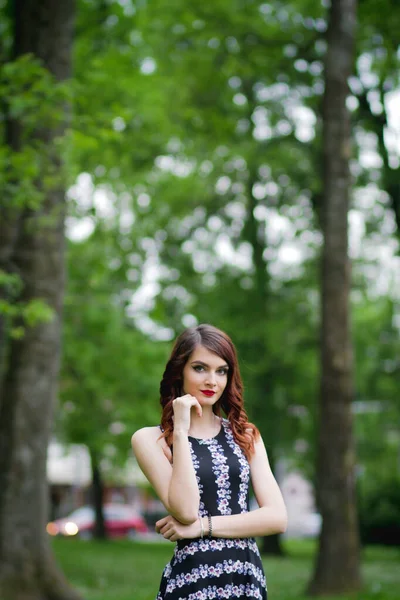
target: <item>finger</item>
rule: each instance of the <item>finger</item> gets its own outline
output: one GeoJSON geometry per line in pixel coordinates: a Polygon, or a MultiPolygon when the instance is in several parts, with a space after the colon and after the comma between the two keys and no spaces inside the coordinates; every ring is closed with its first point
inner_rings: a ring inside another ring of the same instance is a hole
{"type": "Polygon", "coordinates": [[[166,539],[170,539],[173,534],[174,534],[174,530],[171,528],[163,532],[163,537],[166,539]]]}
{"type": "Polygon", "coordinates": [[[163,527],[166,525],[167,521],[166,522],[163,518],[162,520],[158,521],[155,526],[155,529],[157,533],[160,533],[163,527]]]}
{"type": "Polygon", "coordinates": [[[160,533],[164,535],[164,533],[168,531],[170,528],[169,524],[166,524],[164,527],[160,528],[160,533]]]}
{"type": "Polygon", "coordinates": [[[189,396],[191,405],[196,411],[199,417],[203,416],[202,415],[202,407],[197,398],[193,396],[189,396]]]}
{"type": "Polygon", "coordinates": [[[194,404],[198,404],[198,401],[196,397],[189,394],[184,395],[173,400],[173,405],[178,404],[182,404],[188,406],[193,406],[194,404]]]}

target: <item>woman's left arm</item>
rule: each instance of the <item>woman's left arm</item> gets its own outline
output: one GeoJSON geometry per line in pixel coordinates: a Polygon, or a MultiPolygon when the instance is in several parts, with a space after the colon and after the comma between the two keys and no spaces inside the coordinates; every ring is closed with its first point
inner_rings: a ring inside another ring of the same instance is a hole
{"type": "MultiPolygon", "coordinates": [[[[287,513],[281,492],[271,470],[262,437],[255,444],[255,452],[250,461],[250,470],[254,493],[260,508],[249,512],[232,515],[212,515],[212,537],[227,538],[240,538],[262,536],[285,532],[287,525],[287,513]]],[[[200,520],[188,526],[182,525],[169,515],[156,523],[156,530],[169,540],[174,541],[178,539],[200,537],[200,520]]],[[[209,533],[208,517],[202,517],[205,536],[209,533]]]]}
{"type": "MultiPolygon", "coordinates": [[[[280,489],[271,470],[266,450],[261,436],[255,444],[255,451],[249,463],[253,488],[259,508],[249,512],[228,516],[212,516],[212,537],[235,538],[272,535],[285,532],[287,527],[287,512],[280,489]]],[[[206,530],[208,534],[208,522],[206,530]]]]}

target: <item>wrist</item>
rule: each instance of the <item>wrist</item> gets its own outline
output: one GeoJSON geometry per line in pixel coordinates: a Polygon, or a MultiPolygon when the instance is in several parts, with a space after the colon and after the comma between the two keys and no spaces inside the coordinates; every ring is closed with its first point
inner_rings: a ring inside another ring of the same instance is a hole
{"type": "Polygon", "coordinates": [[[208,519],[206,515],[204,518],[203,516],[204,533],[204,534],[205,539],[208,535],[209,529],[208,519]]]}
{"type": "Polygon", "coordinates": [[[173,435],[174,439],[185,438],[189,437],[188,436],[188,430],[187,430],[180,428],[174,428],[173,433],[173,435]]]}
{"type": "Polygon", "coordinates": [[[209,521],[208,516],[204,516],[206,517],[202,517],[203,526],[204,530],[204,538],[207,538],[209,534],[209,521]]]}
{"type": "Polygon", "coordinates": [[[204,522],[203,517],[199,517],[199,528],[200,530],[198,538],[199,536],[202,540],[204,538],[205,534],[204,522]]]}

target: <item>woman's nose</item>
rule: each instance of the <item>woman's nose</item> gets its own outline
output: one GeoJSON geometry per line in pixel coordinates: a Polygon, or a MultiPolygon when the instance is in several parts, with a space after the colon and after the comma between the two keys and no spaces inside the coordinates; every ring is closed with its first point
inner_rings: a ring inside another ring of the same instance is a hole
{"type": "Polygon", "coordinates": [[[211,385],[215,385],[216,381],[216,377],[215,373],[209,373],[207,374],[206,383],[207,383],[211,385]]]}

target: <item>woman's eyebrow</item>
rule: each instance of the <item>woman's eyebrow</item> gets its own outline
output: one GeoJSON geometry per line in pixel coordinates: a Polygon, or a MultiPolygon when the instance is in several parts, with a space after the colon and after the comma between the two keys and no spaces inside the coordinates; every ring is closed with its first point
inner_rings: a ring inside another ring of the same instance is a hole
{"type": "MultiPolygon", "coordinates": [[[[194,364],[198,364],[205,367],[209,367],[209,365],[208,364],[203,362],[203,361],[198,360],[191,362],[192,366],[194,364]]],[[[225,368],[229,369],[229,366],[226,364],[224,364],[216,368],[218,369],[225,368]]]]}

